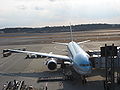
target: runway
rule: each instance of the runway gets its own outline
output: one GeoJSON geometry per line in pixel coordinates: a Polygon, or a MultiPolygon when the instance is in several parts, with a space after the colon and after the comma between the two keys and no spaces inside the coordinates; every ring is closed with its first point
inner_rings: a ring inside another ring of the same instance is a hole
{"type": "MultiPolygon", "coordinates": [[[[25,59],[26,55],[24,54],[12,54],[11,56],[3,58],[1,54],[0,55],[0,90],[2,90],[3,85],[8,81],[12,81],[15,79],[19,81],[20,80],[24,80],[27,84],[28,85],[32,85],[37,89],[45,87],[46,83],[48,83],[48,90],[87,90],[103,90],[103,83],[104,77],[101,75],[105,72],[101,71],[93,72],[89,77],[88,79],[87,77],[88,82],[86,85],[82,85],[80,81],[80,80],[69,81],[65,81],[47,82],[37,82],[40,77],[53,77],[62,76],[62,74],[60,70],[51,71],[47,69],[47,67],[43,64],[44,62],[44,58],[34,59],[25,59]]],[[[53,44],[43,43],[39,43],[42,42],[42,39],[39,39],[38,43],[34,43],[36,40],[34,36],[32,39],[31,35],[30,37],[24,38],[25,37],[13,38],[0,39],[1,42],[0,43],[1,44],[0,49],[0,53],[3,53],[1,52],[3,51],[1,50],[10,48],[12,49],[17,48],[21,48],[25,47],[26,49],[30,51],[45,52],[47,53],[52,52],[55,54],[58,54],[67,55],[66,48],[66,46],[59,45],[53,44]],[[21,41],[21,40],[25,42],[24,43],[22,42],[21,41]],[[31,41],[29,42],[29,39],[31,41]],[[17,43],[14,43],[15,42],[17,43]]],[[[97,50],[101,47],[99,46],[104,46],[106,42],[109,46],[110,45],[113,43],[116,45],[120,46],[120,40],[116,40],[112,41],[113,40],[107,41],[101,41],[97,40],[95,41],[91,41],[87,43],[81,44],[81,48],[82,46],[85,51],[92,50],[97,50]]]]}

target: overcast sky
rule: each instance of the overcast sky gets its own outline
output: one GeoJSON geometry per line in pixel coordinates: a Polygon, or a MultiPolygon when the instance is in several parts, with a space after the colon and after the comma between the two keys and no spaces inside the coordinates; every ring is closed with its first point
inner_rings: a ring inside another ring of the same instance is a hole
{"type": "Polygon", "coordinates": [[[87,24],[96,23],[111,23],[115,24],[120,23],[120,0],[0,0],[0,28],[9,27],[14,27],[19,26],[17,27],[24,26],[28,26],[32,27],[45,26],[64,25],[69,25],[69,21],[70,22],[73,24],[82,24],[89,23],[87,24]]]}

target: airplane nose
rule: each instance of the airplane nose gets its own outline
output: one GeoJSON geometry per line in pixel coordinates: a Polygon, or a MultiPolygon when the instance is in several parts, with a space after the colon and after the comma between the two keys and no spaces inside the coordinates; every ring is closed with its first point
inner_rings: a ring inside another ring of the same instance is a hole
{"type": "Polygon", "coordinates": [[[87,72],[87,70],[88,72],[90,68],[88,67],[84,67],[83,70],[87,72]]]}
{"type": "Polygon", "coordinates": [[[85,73],[90,73],[91,71],[91,66],[87,66],[83,68],[83,71],[87,72],[85,73]]]}

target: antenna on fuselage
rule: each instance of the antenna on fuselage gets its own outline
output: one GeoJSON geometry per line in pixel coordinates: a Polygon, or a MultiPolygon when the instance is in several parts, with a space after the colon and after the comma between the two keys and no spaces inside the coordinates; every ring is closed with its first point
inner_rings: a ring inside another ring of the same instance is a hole
{"type": "Polygon", "coordinates": [[[73,41],[73,37],[72,30],[71,24],[70,22],[70,27],[71,37],[71,41],[73,41]]]}

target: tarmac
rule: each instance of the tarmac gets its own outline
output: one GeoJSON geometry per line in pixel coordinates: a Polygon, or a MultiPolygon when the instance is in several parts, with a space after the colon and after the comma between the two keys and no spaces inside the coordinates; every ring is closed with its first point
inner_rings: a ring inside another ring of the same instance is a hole
{"type": "MultiPolygon", "coordinates": [[[[4,38],[0,39],[0,61],[0,90],[2,90],[3,86],[6,82],[15,80],[22,81],[24,80],[27,84],[27,85],[31,85],[39,90],[39,89],[43,90],[43,87],[44,89],[47,83],[48,90],[104,90],[103,84],[104,76],[103,76],[105,72],[102,70],[93,71],[92,73],[87,79],[88,82],[84,85],[82,85],[81,80],[77,79],[76,79],[72,81],[54,81],[38,82],[38,80],[42,77],[59,77],[63,76],[62,72],[58,67],[56,70],[52,71],[48,70],[48,69],[44,64],[45,58],[33,59],[25,59],[26,55],[26,54],[18,54],[13,53],[13,54],[7,57],[3,57],[2,54],[2,50],[5,49],[12,49],[25,48],[30,51],[44,52],[46,53],[53,52],[53,54],[67,55],[67,51],[66,46],[58,45],[54,44],[38,43],[34,43],[34,39],[36,41],[35,37],[29,37],[25,38],[23,37],[11,38],[7,37],[9,38],[4,38]],[[21,40],[24,42],[23,44],[21,41],[21,40]]],[[[120,40],[116,40],[112,41],[113,40],[107,41],[108,40],[104,41],[95,40],[97,41],[92,41],[82,44],[81,45],[82,48],[87,51],[90,50],[99,50],[101,46],[103,46],[106,44],[110,45],[113,43],[118,46],[120,46],[120,40]]],[[[96,38],[98,38],[97,35],[96,38]]]]}

